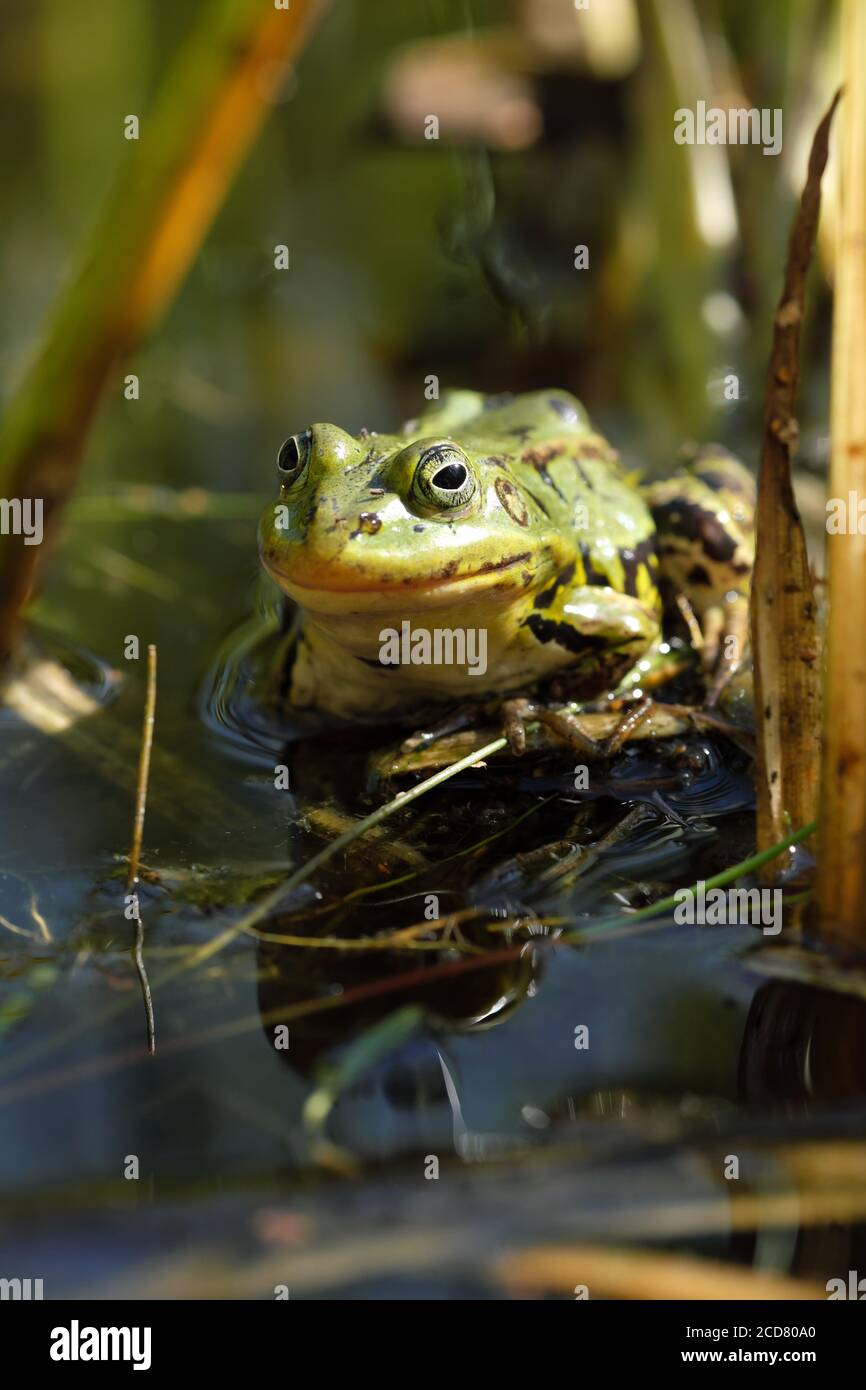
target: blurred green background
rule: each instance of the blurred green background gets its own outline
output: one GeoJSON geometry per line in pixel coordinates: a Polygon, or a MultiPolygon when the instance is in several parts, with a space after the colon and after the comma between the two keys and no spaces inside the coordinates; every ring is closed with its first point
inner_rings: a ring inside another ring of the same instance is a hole
{"type": "MultiPolygon", "coordinates": [[[[635,463],[663,468],[685,439],[716,436],[753,458],[770,329],[794,198],[803,177],[808,140],[833,88],[835,5],[829,0],[642,0],[611,0],[580,13],[569,0],[501,0],[498,4],[335,0],[319,23],[167,319],[129,367],[141,377],[141,400],[132,405],[115,389],[88,449],[85,485],[134,480],[234,490],[266,490],[275,449],[286,434],[316,419],[385,429],[418,410],[426,376],[494,391],[557,384],[574,390],[635,463]],[[717,104],[783,108],[784,148],[774,159],[755,147],[682,147],[673,143],[673,110],[700,97],[717,104]],[[291,269],[273,269],[276,244],[290,247],[291,269]],[[424,116],[439,115],[439,140],[424,139],[424,116]],[[589,268],[573,268],[576,245],[588,246],[589,268]],[[723,381],[733,371],[740,398],[725,400],[723,381]]],[[[0,390],[8,397],[37,341],[41,323],[128,150],[123,117],[146,114],[174,54],[203,5],[155,0],[1,2],[0,7],[0,154],[4,186],[0,390]]],[[[822,463],[827,373],[826,267],[817,268],[810,302],[804,457],[822,463]]]]}

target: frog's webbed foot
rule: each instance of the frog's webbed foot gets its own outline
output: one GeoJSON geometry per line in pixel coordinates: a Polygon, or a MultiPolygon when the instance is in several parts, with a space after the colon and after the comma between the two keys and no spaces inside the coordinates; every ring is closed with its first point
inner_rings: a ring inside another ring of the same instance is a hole
{"type": "Polygon", "coordinates": [[[502,707],[503,729],[511,750],[518,757],[526,750],[526,725],[533,722],[542,723],[567,745],[591,761],[603,761],[611,758],[621,749],[641,722],[646,718],[653,706],[652,698],[646,697],[634,705],[624,714],[611,734],[605,740],[598,740],[589,735],[582,726],[580,715],[567,709],[557,709],[540,701],[521,698],[504,701],[502,707]]]}

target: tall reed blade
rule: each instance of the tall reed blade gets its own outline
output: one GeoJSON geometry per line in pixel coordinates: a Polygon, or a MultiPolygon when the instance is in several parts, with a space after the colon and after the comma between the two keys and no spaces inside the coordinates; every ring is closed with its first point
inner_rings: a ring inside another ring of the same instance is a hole
{"type": "MultiPolygon", "coordinates": [[[[263,0],[213,0],[197,10],[199,19],[129,154],[123,173],[83,255],[79,269],[60,298],[41,351],[8,408],[0,437],[0,496],[39,506],[45,538],[49,539],[76,483],[86,436],[100,400],[125,356],[135,349],[172,300],[276,94],[276,79],[300,48],[321,0],[294,0],[288,9],[263,0]]],[[[30,545],[22,535],[0,535],[0,662],[9,654],[18,611],[31,590],[40,545],[30,545]]]]}
{"type": "Polygon", "coordinates": [[[822,776],[822,819],[819,899],[824,929],[866,946],[866,519],[860,520],[860,507],[866,511],[866,5],[860,0],[847,0],[843,8],[843,38],[845,97],[843,113],[840,206],[837,233],[832,368],[830,491],[827,552],[829,591],[825,701],[826,716],[822,776]]]}
{"type": "Polygon", "coordinates": [[[826,164],[830,129],[838,94],[817,129],[810,154],[807,179],[791,233],[783,287],[774,322],[773,341],[765,399],[757,516],[756,557],[752,588],[751,627],[755,683],[755,705],[758,712],[757,845],[760,850],[784,838],[791,830],[814,821],[818,799],[819,755],[816,732],[820,725],[819,639],[813,583],[802,525],[791,482],[791,463],[798,432],[795,409],[799,377],[799,347],[805,299],[805,280],[815,241],[821,198],[821,178],[826,164]]]}

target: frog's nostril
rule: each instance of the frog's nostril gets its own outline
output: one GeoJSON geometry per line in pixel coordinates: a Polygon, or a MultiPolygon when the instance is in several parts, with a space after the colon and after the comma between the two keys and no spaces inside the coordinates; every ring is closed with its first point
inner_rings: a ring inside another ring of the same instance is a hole
{"type": "Polygon", "coordinates": [[[435,486],[446,491],[457,491],[464,486],[468,476],[468,471],[464,463],[450,463],[436,472],[432,480],[435,486]]]}

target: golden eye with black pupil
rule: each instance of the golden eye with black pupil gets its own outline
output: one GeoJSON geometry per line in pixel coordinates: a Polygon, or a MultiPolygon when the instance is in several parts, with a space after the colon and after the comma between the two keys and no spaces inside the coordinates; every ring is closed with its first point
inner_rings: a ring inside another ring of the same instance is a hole
{"type": "Polygon", "coordinates": [[[307,430],[300,434],[289,437],[280,448],[277,458],[277,469],[281,482],[285,485],[291,484],[300,476],[306,464],[309,455],[311,442],[311,431],[307,430]]]}
{"type": "Polygon", "coordinates": [[[428,505],[450,510],[464,506],[473,496],[476,490],[476,481],[465,455],[454,444],[444,443],[429,447],[420,457],[413,480],[413,487],[419,499],[428,505]]]}

